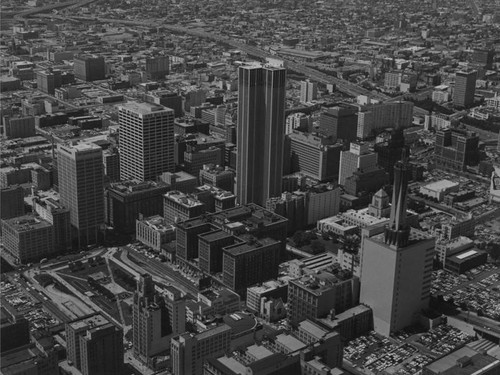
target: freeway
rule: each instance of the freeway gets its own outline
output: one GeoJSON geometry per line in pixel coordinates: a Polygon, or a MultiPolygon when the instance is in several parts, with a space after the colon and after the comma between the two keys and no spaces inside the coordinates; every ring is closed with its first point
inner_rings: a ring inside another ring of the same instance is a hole
{"type": "MultiPolygon", "coordinates": [[[[174,33],[185,34],[207,39],[213,40],[219,43],[225,44],[255,57],[264,59],[269,57],[276,58],[277,56],[266,51],[258,47],[243,43],[222,35],[188,28],[181,26],[164,24],[160,22],[130,20],[110,18],[88,17],[75,16],[69,18],[79,21],[99,21],[105,23],[115,23],[132,26],[153,27],[161,27],[174,33]]],[[[305,75],[311,79],[320,83],[327,84],[334,84],[339,91],[352,96],[365,95],[382,101],[390,98],[386,95],[378,92],[365,89],[357,85],[321,72],[289,59],[279,57],[289,69],[305,75]]],[[[50,15],[38,15],[44,17],[63,18],[50,15]]]]}
{"type": "Polygon", "coordinates": [[[87,5],[97,0],[88,0],[78,1],[73,0],[65,2],[53,4],[41,7],[37,7],[33,9],[22,11],[14,15],[14,19],[18,20],[22,20],[28,17],[36,15],[50,11],[59,9],[68,8],[82,7],[87,5]]]}

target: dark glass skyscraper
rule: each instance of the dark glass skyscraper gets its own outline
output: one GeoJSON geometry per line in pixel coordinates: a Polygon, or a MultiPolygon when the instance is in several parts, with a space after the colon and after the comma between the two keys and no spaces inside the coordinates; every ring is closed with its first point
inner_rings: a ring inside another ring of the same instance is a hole
{"type": "Polygon", "coordinates": [[[283,150],[285,127],[286,68],[265,65],[255,64],[239,67],[239,83],[237,145],[238,149],[237,158],[237,195],[240,204],[255,203],[264,206],[267,199],[281,194],[281,182],[283,171],[283,150]]]}

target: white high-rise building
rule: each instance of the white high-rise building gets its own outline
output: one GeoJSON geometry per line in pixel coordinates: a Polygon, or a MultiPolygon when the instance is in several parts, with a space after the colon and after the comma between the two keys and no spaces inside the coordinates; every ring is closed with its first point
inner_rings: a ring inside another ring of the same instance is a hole
{"type": "Polygon", "coordinates": [[[78,238],[78,246],[80,247],[98,242],[97,241],[98,234],[104,222],[104,196],[102,150],[98,145],[81,143],[74,145],[58,145],[57,169],[58,173],[58,186],[62,204],[70,210],[70,220],[74,233],[74,237],[78,238]]]}
{"type": "Polygon", "coordinates": [[[175,168],[174,155],[174,110],[155,104],[131,102],[119,107],[120,141],[120,180],[136,179],[141,181],[156,180],[157,176],[165,172],[174,172],[175,168]]]}

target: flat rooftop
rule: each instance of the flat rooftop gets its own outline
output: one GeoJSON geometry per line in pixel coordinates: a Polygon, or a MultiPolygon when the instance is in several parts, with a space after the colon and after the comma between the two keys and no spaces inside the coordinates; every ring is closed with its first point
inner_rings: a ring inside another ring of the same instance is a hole
{"type": "Polygon", "coordinates": [[[426,368],[435,374],[446,375],[469,375],[483,373],[479,370],[483,370],[487,367],[500,367],[500,361],[488,355],[481,354],[466,346],[447,355],[437,360],[426,366],[426,368]],[[460,367],[457,362],[462,362],[467,365],[460,367]]]}
{"type": "Polygon", "coordinates": [[[118,107],[121,110],[127,110],[136,113],[140,115],[147,115],[152,113],[167,112],[172,112],[173,110],[169,108],[163,107],[163,106],[150,103],[129,102],[118,107]]]}
{"type": "Polygon", "coordinates": [[[38,216],[36,216],[29,214],[22,216],[4,220],[4,222],[14,229],[19,232],[48,228],[53,225],[38,216]]]}
{"type": "Polygon", "coordinates": [[[269,238],[263,238],[254,241],[256,242],[245,242],[232,245],[224,248],[226,252],[227,252],[233,255],[241,255],[253,251],[253,250],[281,243],[279,241],[269,238]]]}
{"type": "Polygon", "coordinates": [[[101,327],[106,325],[110,323],[109,321],[100,314],[96,314],[70,323],[69,324],[74,330],[89,329],[93,329],[101,327]]]}

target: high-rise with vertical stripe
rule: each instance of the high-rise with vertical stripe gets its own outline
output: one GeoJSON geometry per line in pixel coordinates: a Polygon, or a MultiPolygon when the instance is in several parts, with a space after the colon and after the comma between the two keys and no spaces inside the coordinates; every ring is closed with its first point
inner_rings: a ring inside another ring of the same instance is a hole
{"type": "Polygon", "coordinates": [[[241,66],[239,70],[237,148],[237,196],[240,204],[255,203],[264,207],[267,199],[281,194],[283,167],[283,157],[285,126],[286,69],[282,67],[256,64],[241,66]]]}
{"type": "Polygon", "coordinates": [[[129,102],[119,108],[120,139],[120,180],[136,179],[140,181],[156,180],[157,176],[164,172],[174,172],[175,168],[174,155],[174,113],[172,109],[157,105],[146,103],[129,102]]]}

